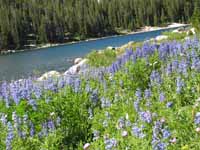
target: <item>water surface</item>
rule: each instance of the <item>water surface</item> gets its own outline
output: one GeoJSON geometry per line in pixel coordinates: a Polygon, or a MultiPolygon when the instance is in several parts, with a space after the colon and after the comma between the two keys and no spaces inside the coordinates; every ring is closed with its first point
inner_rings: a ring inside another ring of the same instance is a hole
{"type": "Polygon", "coordinates": [[[41,74],[48,71],[52,70],[63,71],[67,70],[69,67],[73,65],[73,61],[77,57],[83,57],[87,54],[93,50],[99,50],[109,46],[117,47],[127,43],[131,41],[143,41],[155,37],[159,35],[163,32],[170,29],[166,29],[162,30],[134,34],[107,38],[93,41],[86,41],[78,43],[70,44],[54,47],[29,51],[7,55],[0,56],[0,80],[13,80],[22,78],[26,78],[31,75],[41,74]]]}

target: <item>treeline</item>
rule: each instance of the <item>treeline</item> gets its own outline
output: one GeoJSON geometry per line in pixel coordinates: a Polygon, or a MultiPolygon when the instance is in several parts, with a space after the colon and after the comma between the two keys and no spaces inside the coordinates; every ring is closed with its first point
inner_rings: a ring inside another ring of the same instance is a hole
{"type": "Polygon", "coordinates": [[[17,49],[25,47],[27,45],[32,45],[44,43],[60,43],[69,41],[71,39],[84,39],[88,37],[98,37],[116,33],[117,30],[122,29],[128,29],[133,30],[145,25],[159,25],[171,22],[188,22],[193,14],[195,0],[0,0],[0,49],[17,49]]]}

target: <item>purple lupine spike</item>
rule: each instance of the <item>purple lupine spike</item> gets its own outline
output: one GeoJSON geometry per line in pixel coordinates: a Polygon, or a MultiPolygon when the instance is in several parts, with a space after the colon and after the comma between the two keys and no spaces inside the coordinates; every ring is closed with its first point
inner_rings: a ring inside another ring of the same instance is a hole
{"type": "Polygon", "coordinates": [[[162,103],[165,99],[165,95],[162,91],[159,96],[160,103],[161,101],[162,103]]]}
{"type": "Polygon", "coordinates": [[[160,85],[162,82],[161,76],[160,76],[159,72],[158,72],[154,70],[154,72],[153,70],[150,76],[151,86],[160,85]]]}
{"type": "Polygon", "coordinates": [[[12,150],[12,140],[14,139],[14,135],[13,131],[14,133],[13,128],[11,122],[8,122],[7,126],[8,132],[7,130],[6,144],[6,150],[12,150]]]}
{"type": "Polygon", "coordinates": [[[197,112],[195,116],[195,117],[194,121],[195,125],[200,125],[200,112],[197,112]]]}
{"type": "Polygon", "coordinates": [[[51,132],[55,130],[55,126],[53,121],[51,120],[50,119],[47,123],[47,125],[50,132],[51,130],[51,132]]]}
{"type": "Polygon", "coordinates": [[[139,112],[140,118],[141,120],[147,123],[151,123],[152,121],[152,115],[150,111],[145,111],[143,112],[139,112]]]}
{"type": "Polygon", "coordinates": [[[146,89],[144,92],[144,97],[145,99],[149,99],[151,96],[151,90],[150,89],[146,89]]]}
{"type": "Polygon", "coordinates": [[[37,108],[37,104],[35,100],[34,99],[30,99],[28,102],[30,106],[31,105],[34,111],[35,110],[36,112],[37,108]]]}
{"type": "Polygon", "coordinates": [[[135,93],[136,98],[139,100],[141,100],[142,96],[141,90],[139,89],[137,89],[135,93]]]}
{"type": "Polygon", "coordinates": [[[33,137],[35,133],[35,130],[34,125],[31,121],[30,124],[30,136],[33,137]]]}
{"type": "Polygon", "coordinates": [[[177,86],[176,90],[177,94],[180,94],[184,86],[184,83],[182,79],[180,78],[182,77],[177,77],[176,82],[176,86],[177,86]]]}
{"type": "Polygon", "coordinates": [[[142,127],[138,127],[135,123],[132,128],[132,132],[131,130],[132,135],[138,138],[142,139],[146,136],[143,132],[143,128],[142,127]]]}
{"type": "Polygon", "coordinates": [[[0,120],[5,127],[7,124],[7,115],[3,113],[0,115],[0,118],[1,116],[0,120]]]}

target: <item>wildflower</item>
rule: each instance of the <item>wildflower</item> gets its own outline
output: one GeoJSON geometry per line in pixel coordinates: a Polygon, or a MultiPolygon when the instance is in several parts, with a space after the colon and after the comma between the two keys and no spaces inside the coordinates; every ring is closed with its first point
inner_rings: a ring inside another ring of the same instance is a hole
{"type": "Polygon", "coordinates": [[[167,108],[171,108],[173,106],[173,102],[167,102],[166,106],[167,108]]]}
{"type": "Polygon", "coordinates": [[[54,131],[55,127],[54,122],[51,120],[49,120],[47,124],[47,126],[50,131],[54,131]]]}
{"type": "Polygon", "coordinates": [[[122,137],[127,137],[128,136],[128,132],[126,131],[122,131],[122,135],[121,133],[122,137]]]}
{"type": "Polygon", "coordinates": [[[61,118],[58,116],[56,119],[56,126],[60,126],[61,122],[61,118]]]}
{"type": "Polygon", "coordinates": [[[178,141],[177,140],[175,136],[174,138],[170,139],[170,141],[173,145],[174,144],[178,141]]]}
{"type": "Polygon", "coordinates": [[[31,99],[27,102],[29,102],[29,105],[31,105],[34,111],[35,110],[36,112],[37,108],[37,104],[35,100],[33,99],[31,99]]]}
{"type": "Polygon", "coordinates": [[[3,114],[2,114],[0,119],[3,125],[6,126],[7,122],[7,115],[3,114]]]}
{"type": "Polygon", "coordinates": [[[105,120],[103,122],[103,127],[108,127],[108,122],[109,121],[105,120]]]}
{"type": "Polygon", "coordinates": [[[196,128],[196,132],[200,133],[200,128],[198,128],[200,127],[196,128]]]}
{"type": "Polygon", "coordinates": [[[140,119],[145,122],[150,123],[152,122],[152,116],[150,111],[145,111],[147,112],[142,112],[138,113],[140,114],[140,119]]]}
{"type": "Polygon", "coordinates": [[[141,98],[141,94],[142,96],[141,91],[140,89],[139,89],[137,89],[135,95],[139,101],[141,98]]]}
{"type": "Polygon", "coordinates": [[[99,139],[100,135],[100,132],[96,130],[94,130],[93,133],[93,141],[94,141],[98,139],[99,139]]]}
{"type": "Polygon", "coordinates": [[[161,101],[162,103],[165,99],[165,96],[163,92],[161,92],[159,96],[160,103],[161,101]]]}
{"type": "Polygon", "coordinates": [[[161,78],[161,77],[159,73],[160,72],[158,72],[154,70],[154,72],[153,70],[150,76],[151,86],[158,85],[160,85],[162,81],[161,78]]]}
{"type": "Polygon", "coordinates": [[[12,148],[12,141],[14,138],[13,128],[11,123],[9,121],[7,125],[8,128],[6,140],[6,150],[11,150],[12,148]]]}
{"type": "Polygon", "coordinates": [[[89,108],[88,111],[89,117],[87,118],[92,119],[93,119],[93,112],[91,108],[89,108]]]}
{"type": "Polygon", "coordinates": [[[98,92],[98,90],[96,89],[92,91],[91,99],[93,104],[96,105],[97,105],[99,99],[98,95],[99,97],[98,92]]]}
{"type": "Polygon", "coordinates": [[[111,139],[105,139],[104,143],[105,145],[105,150],[111,150],[115,147],[117,147],[117,140],[113,138],[111,139]]]}
{"type": "Polygon", "coordinates": [[[184,88],[184,83],[180,77],[178,77],[176,81],[177,89],[176,90],[177,94],[180,94],[182,90],[183,86],[184,88]]]}
{"type": "Polygon", "coordinates": [[[125,120],[122,116],[121,118],[119,118],[118,122],[117,126],[118,124],[117,128],[120,129],[121,129],[125,127],[125,120]]]}
{"type": "Polygon", "coordinates": [[[105,117],[108,119],[111,119],[110,113],[106,111],[105,113],[105,117]]]}
{"type": "Polygon", "coordinates": [[[143,138],[146,136],[143,132],[143,128],[141,127],[136,126],[136,124],[134,124],[132,128],[132,135],[136,136],[137,137],[142,139],[143,138]]]}
{"type": "Polygon", "coordinates": [[[31,121],[30,126],[30,136],[33,137],[35,133],[34,125],[31,121]]]}
{"type": "Polygon", "coordinates": [[[89,150],[90,144],[88,143],[86,143],[83,148],[85,150],[89,150]]]}
{"type": "Polygon", "coordinates": [[[130,120],[126,120],[126,124],[125,122],[126,126],[126,127],[130,127],[132,124],[130,120]]]}
{"type": "Polygon", "coordinates": [[[107,99],[103,97],[101,99],[101,107],[103,108],[107,108],[111,106],[111,104],[110,100],[107,99]]]}
{"type": "Polygon", "coordinates": [[[24,114],[23,119],[23,123],[26,124],[27,124],[28,119],[28,115],[26,114],[24,114]]]}
{"type": "Polygon", "coordinates": [[[171,134],[167,129],[163,129],[161,130],[163,137],[163,139],[167,139],[168,138],[172,135],[171,134]]]}
{"type": "Polygon", "coordinates": [[[194,121],[196,125],[200,125],[200,112],[197,112],[195,116],[195,117],[194,121]]]}
{"type": "Polygon", "coordinates": [[[146,89],[144,93],[145,97],[144,95],[145,99],[149,99],[151,97],[151,93],[150,89],[146,89]]]}

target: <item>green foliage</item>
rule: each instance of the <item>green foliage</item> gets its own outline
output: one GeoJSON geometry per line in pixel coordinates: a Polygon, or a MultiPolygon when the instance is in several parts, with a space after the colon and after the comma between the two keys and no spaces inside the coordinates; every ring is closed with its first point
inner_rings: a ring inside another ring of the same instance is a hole
{"type": "Polygon", "coordinates": [[[182,0],[164,0],[160,1],[154,0],[108,0],[84,0],[84,2],[81,0],[67,0],[41,1],[31,0],[27,1],[23,0],[17,0],[15,1],[0,1],[0,50],[5,49],[14,49],[25,48],[31,45],[49,43],[61,43],[73,40],[81,40],[90,37],[99,37],[114,34],[120,29],[122,30],[133,30],[146,25],[163,25],[170,22],[188,22],[190,19],[194,9],[194,1],[182,0]]]}
{"type": "Polygon", "coordinates": [[[103,66],[109,66],[116,58],[116,54],[115,50],[111,50],[108,49],[101,51],[94,51],[90,53],[89,53],[87,57],[89,61],[88,63],[92,66],[98,67],[103,66]]]}
{"type": "Polygon", "coordinates": [[[193,27],[195,27],[195,28],[199,33],[200,31],[200,3],[198,2],[197,1],[195,7],[191,20],[193,27]]]}
{"type": "Polygon", "coordinates": [[[167,32],[165,32],[162,34],[168,36],[168,40],[172,41],[173,40],[179,40],[177,41],[182,40],[186,37],[187,34],[185,32],[181,33],[167,32]]]}
{"type": "MultiPolygon", "coordinates": [[[[16,133],[19,131],[14,131],[16,134],[15,139],[12,143],[13,147],[13,150],[26,150],[28,149],[33,150],[44,149],[53,150],[57,149],[57,150],[62,148],[67,150],[68,149],[74,149],[78,146],[79,142],[84,141],[90,137],[90,123],[88,120],[88,109],[91,104],[87,93],[83,92],[81,94],[74,92],[70,87],[66,87],[58,92],[58,93],[47,92],[42,99],[37,101],[37,111],[33,110],[33,109],[27,102],[22,100],[18,106],[14,105],[8,109],[5,109],[4,105],[1,100],[0,105],[1,113],[7,114],[7,119],[11,121],[12,119],[12,112],[16,112],[19,117],[23,117],[26,114],[31,117],[29,119],[34,125],[35,133],[39,133],[42,128],[42,124],[50,119],[55,120],[58,116],[62,119],[60,124],[55,131],[50,132],[47,136],[39,138],[37,134],[33,137],[28,137],[22,138],[16,133]],[[50,97],[49,102],[45,102],[45,97],[50,97]]],[[[0,122],[1,135],[0,142],[0,148],[5,149],[6,131],[0,122]]],[[[26,130],[26,135],[29,135],[30,130],[24,125],[19,128],[23,128],[23,130],[26,130]]]]}

